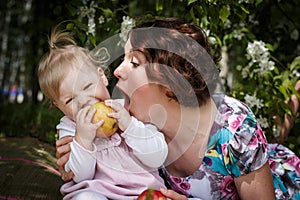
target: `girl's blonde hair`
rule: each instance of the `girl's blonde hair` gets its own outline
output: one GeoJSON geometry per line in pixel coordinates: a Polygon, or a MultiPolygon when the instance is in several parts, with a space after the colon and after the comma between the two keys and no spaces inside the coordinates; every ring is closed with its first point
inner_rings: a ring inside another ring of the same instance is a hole
{"type": "Polygon", "coordinates": [[[50,37],[48,41],[49,47],[49,51],[44,55],[39,64],[38,69],[38,75],[40,87],[43,92],[50,100],[52,102],[59,98],[60,94],[59,91],[61,82],[69,71],[72,69],[91,70],[91,73],[97,73],[97,68],[105,66],[105,62],[101,61],[98,61],[91,56],[90,52],[86,49],[77,45],[74,39],[71,37],[69,32],[65,31],[58,31],[56,26],[52,31],[50,37]]]}

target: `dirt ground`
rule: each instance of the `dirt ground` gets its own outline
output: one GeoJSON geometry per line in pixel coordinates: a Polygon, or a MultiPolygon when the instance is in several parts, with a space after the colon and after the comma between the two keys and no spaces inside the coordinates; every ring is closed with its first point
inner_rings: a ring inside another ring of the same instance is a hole
{"type": "Polygon", "coordinates": [[[0,139],[0,199],[8,199],[12,200],[27,199],[33,200],[38,199],[45,199],[49,200],[62,199],[59,189],[63,183],[57,170],[55,164],[56,159],[55,156],[55,148],[34,138],[10,138],[4,137],[0,139]]]}

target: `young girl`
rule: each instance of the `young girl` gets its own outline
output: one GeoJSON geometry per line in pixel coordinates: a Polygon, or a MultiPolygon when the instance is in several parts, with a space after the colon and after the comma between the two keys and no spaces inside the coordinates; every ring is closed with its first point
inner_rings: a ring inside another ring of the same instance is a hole
{"type": "Polygon", "coordinates": [[[65,199],[136,199],[139,194],[146,188],[159,188],[164,187],[163,181],[159,176],[157,168],[162,165],[167,155],[167,146],[162,133],[158,132],[157,128],[150,124],[144,124],[129,115],[129,112],[121,105],[120,100],[109,100],[110,96],[107,89],[108,81],[102,69],[98,67],[104,64],[96,61],[90,54],[88,50],[76,45],[75,41],[71,38],[67,32],[60,32],[54,29],[49,40],[50,50],[43,58],[39,64],[38,73],[40,86],[45,95],[50,99],[53,104],[63,112],[65,116],[61,119],[60,123],[57,127],[60,138],[67,136],[74,136],[73,142],[70,143],[71,151],[69,160],[65,167],[66,171],[72,171],[74,174],[73,180],[65,184],[61,187],[61,191],[65,199]],[[103,120],[94,124],[91,121],[95,113],[95,109],[89,111],[90,106],[99,101],[104,101],[116,111],[109,116],[116,119],[119,127],[123,132],[119,132],[109,137],[106,137],[96,134],[96,129],[103,125],[103,120]]]}

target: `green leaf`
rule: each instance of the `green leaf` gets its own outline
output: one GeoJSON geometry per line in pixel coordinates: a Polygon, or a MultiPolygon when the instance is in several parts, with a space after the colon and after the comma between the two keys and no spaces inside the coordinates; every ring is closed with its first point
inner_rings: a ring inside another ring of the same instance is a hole
{"type": "Polygon", "coordinates": [[[162,11],[164,7],[163,4],[163,0],[158,0],[156,3],[156,12],[162,11]]]}
{"type": "Polygon", "coordinates": [[[256,8],[261,2],[262,4],[263,0],[256,0],[255,4],[256,8]]]}
{"type": "Polygon", "coordinates": [[[68,10],[72,16],[76,16],[75,15],[77,12],[76,8],[75,8],[69,4],[67,4],[65,5],[68,10]]]}
{"type": "Polygon", "coordinates": [[[291,71],[295,70],[300,69],[300,56],[299,56],[295,58],[292,62],[289,67],[291,71]]]}
{"type": "Polygon", "coordinates": [[[66,29],[71,30],[74,28],[74,23],[69,23],[66,25],[66,29]]]}
{"type": "Polygon", "coordinates": [[[91,34],[88,35],[88,36],[91,43],[95,48],[96,46],[96,41],[95,37],[91,34]]]}
{"type": "Polygon", "coordinates": [[[223,6],[219,12],[220,18],[222,20],[223,24],[227,19],[230,14],[230,13],[229,9],[225,6],[223,6]]]}
{"type": "Polygon", "coordinates": [[[240,5],[241,10],[245,13],[247,14],[251,14],[250,13],[244,6],[240,5]]]}
{"type": "Polygon", "coordinates": [[[100,10],[102,10],[103,14],[107,17],[114,16],[113,11],[109,8],[102,8],[101,6],[100,10]]]}
{"type": "Polygon", "coordinates": [[[274,49],[273,45],[266,43],[268,44],[265,44],[267,48],[271,51],[274,51],[274,49]]]}

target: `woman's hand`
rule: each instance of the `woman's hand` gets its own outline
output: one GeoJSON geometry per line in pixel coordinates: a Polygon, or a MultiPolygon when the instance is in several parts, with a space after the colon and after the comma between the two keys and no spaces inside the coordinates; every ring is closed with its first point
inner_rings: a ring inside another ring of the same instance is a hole
{"type": "Polygon", "coordinates": [[[169,199],[174,200],[188,200],[188,198],[187,197],[176,192],[172,190],[164,189],[166,188],[162,188],[161,187],[160,192],[169,199]]]}
{"type": "Polygon", "coordinates": [[[72,136],[66,136],[68,137],[64,137],[56,141],[56,157],[57,159],[56,164],[61,174],[61,176],[62,180],[66,182],[70,180],[74,177],[74,175],[72,171],[68,172],[65,171],[64,168],[65,165],[69,159],[70,151],[71,151],[69,142],[72,142],[73,138],[72,136]]]}

